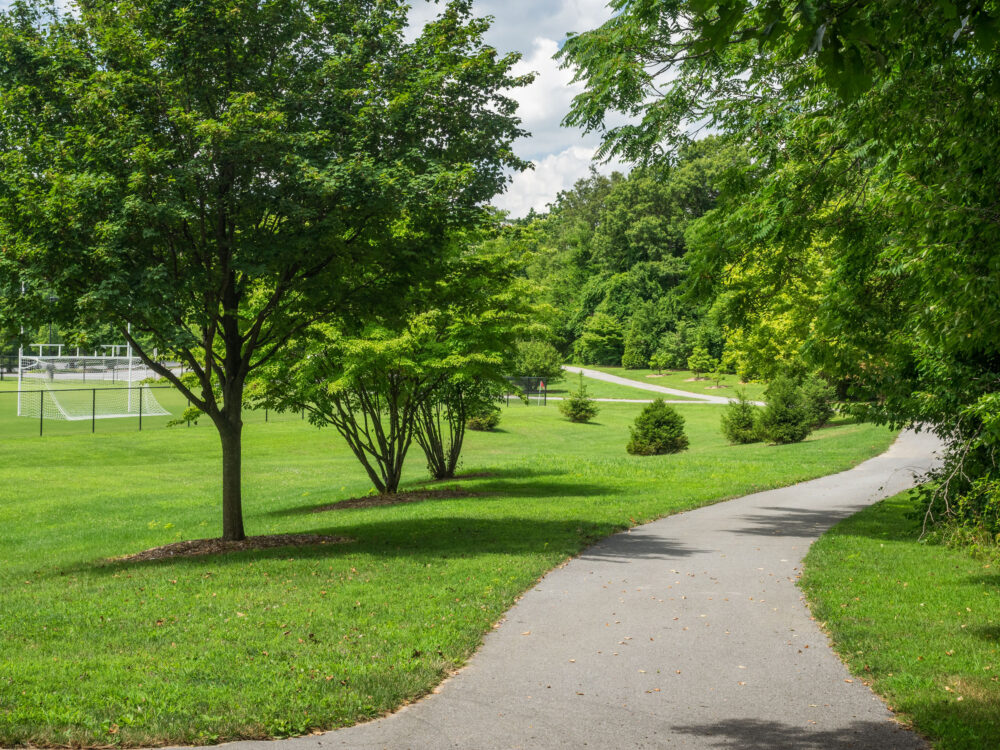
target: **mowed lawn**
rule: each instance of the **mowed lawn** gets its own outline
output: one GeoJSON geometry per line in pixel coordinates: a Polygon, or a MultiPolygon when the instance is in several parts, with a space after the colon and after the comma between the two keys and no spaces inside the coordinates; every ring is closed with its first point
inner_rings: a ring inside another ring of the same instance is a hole
{"type": "Polygon", "coordinates": [[[1000,575],[995,560],[977,559],[964,550],[920,543],[921,523],[909,492],[888,499],[838,524],[814,544],[806,559],[803,585],[813,610],[831,634],[834,646],[853,672],[873,687],[904,720],[933,741],[936,748],[975,750],[1000,747],[1000,575]]]}
{"type": "MultiPolygon", "coordinates": [[[[672,512],[850,467],[886,448],[893,436],[886,428],[852,424],[821,430],[805,443],[782,447],[726,445],[718,430],[721,407],[701,404],[677,407],[686,419],[692,449],[676,456],[630,457],[624,451],[629,425],[642,405],[604,403],[596,424],[569,424],[550,406],[505,408],[499,432],[470,434],[461,472],[480,476],[434,486],[461,487],[475,496],[315,514],[313,508],[368,492],[366,477],[337,434],[288,417],[265,424],[256,418],[245,431],[245,508],[248,533],[309,532],[347,536],[351,543],[136,564],[108,563],[107,558],[187,539],[219,534],[219,441],[211,425],[104,432],[0,439],[0,745],[136,746],[284,736],[345,725],[381,714],[423,694],[468,659],[494,622],[545,572],[605,535],[672,512]]],[[[412,488],[425,481],[422,454],[413,448],[405,484],[412,488]]]]}

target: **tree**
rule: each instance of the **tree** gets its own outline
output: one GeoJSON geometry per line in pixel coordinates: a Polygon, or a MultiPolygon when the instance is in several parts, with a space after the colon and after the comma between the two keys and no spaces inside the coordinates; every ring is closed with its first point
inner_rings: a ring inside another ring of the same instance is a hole
{"type": "Polygon", "coordinates": [[[747,444],[756,442],[761,439],[761,427],[760,423],[761,411],[756,405],[747,398],[745,391],[739,391],[737,400],[731,401],[726,407],[721,418],[722,433],[730,443],[739,444],[747,444]]]}
{"type": "Polygon", "coordinates": [[[780,375],[769,384],[765,392],[766,404],[759,418],[760,433],[763,438],[774,444],[783,444],[801,442],[809,435],[812,429],[813,414],[806,403],[803,392],[794,378],[787,375],[780,375]]]}
{"type": "Polygon", "coordinates": [[[513,375],[521,377],[541,377],[547,384],[562,379],[563,375],[562,365],[563,357],[553,345],[545,341],[535,340],[517,341],[515,357],[511,369],[513,375]]]}
{"type": "Polygon", "coordinates": [[[692,354],[687,361],[688,369],[694,373],[696,379],[701,379],[702,374],[711,371],[718,365],[718,361],[710,355],[705,347],[697,346],[694,350],[692,354]]]}
{"type": "Polygon", "coordinates": [[[559,404],[559,410],[570,422],[585,423],[590,421],[599,413],[599,409],[593,399],[588,396],[586,386],[581,373],[577,390],[571,392],[567,398],[559,404]]]}
{"type": "Polygon", "coordinates": [[[334,316],[353,325],[377,309],[386,314],[407,287],[434,269],[444,233],[479,219],[484,204],[506,184],[505,169],[524,167],[509,147],[520,131],[513,101],[501,92],[530,80],[510,75],[517,56],[498,57],[482,40],[488,22],[471,17],[470,0],[452,0],[412,43],[405,39],[406,5],[401,1],[210,0],[182,6],[163,0],[112,3],[96,0],[67,15],[40,4],[17,3],[0,21],[0,242],[0,306],[29,318],[31,298],[19,298],[20,287],[53,292],[61,319],[113,323],[135,352],[212,420],[222,439],[223,539],[242,539],[241,444],[244,388],[249,378],[312,324],[334,316]],[[181,360],[199,381],[193,388],[151,358],[150,345],[181,360]]]}
{"type": "Polygon", "coordinates": [[[584,327],[582,336],[578,339],[574,347],[574,352],[577,360],[584,364],[605,365],[620,365],[623,351],[623,334],[621,326],[615,318],[604,313],[595,313],[587,321],[584,327]]]}
{"type": "Polygon", "coordinates": [[[996,220],[1000,103],[1000,13],[994,3],[977,0],[834,0],[830,2],[719,0],[659,3],[615,1],[616,17],[597,30],[569,39],[561,54],[587,84],[567,120],[604,132],[602,154],[640,163],[657,161],[688,140],[686,122],[704,122],[734,144],[746,144],[751,159],[725,175],[719,204],[687,233],[698,245],[692,260],[696,290],[709,296],[732,290],[731,323],[752,332],[760,315],[775,329],[794,330],[795,350],[776,353],[849,384],[853,413],[880,422],[929,425],[955,448],[944,469],[942,517],[954,517],[964,492],[973,492],[977,508],[987,501],[972,485],[1000,474],[1000,434],[991,427],[999,420],[1000,345],[988,321],[1000,319],[1000,222],[996,220]],[[640,117],[640,123],[604,129],[607,114],[622,111],[640,117]],[[781,290],[792,287],[796,294],[780,300],[781,290]]]}

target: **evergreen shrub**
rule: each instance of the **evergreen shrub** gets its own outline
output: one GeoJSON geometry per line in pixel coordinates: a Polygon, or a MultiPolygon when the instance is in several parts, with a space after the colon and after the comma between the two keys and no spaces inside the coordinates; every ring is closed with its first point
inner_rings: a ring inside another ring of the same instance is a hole
{"type": "Polygon", "coordinates": [[[657,399],[640,413],[631,429],[631,437],[626,447],[627,452],[634,455],[657,455],[675,453],[685,450],[690,445],[684,430],[684,419],[680,414],[661,399],[657,399]]]}

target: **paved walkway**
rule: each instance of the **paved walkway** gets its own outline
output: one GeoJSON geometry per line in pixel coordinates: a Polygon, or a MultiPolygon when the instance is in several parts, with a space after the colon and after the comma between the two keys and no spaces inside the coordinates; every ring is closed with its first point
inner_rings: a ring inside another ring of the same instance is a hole
{"type": "MultiPolygon", "coordinates": [[[[670,388],[650,383],[642,382],[590,369],[575,366],[563,365],[565,371],[576,374],[581,372],[585,377],[656,393],[689,399],[683,403],[695,403],[700,402],[718,404],[728,404],[733,398],[712,395],[670,388]]],[[[752,402],[762,406],[763,402],[752,402]]]]}
{"type": "Polygon", "coordinates": [[[498,748],[737,748],[755,750],[798,750],[924,748],[919,738],[895,724],[883,704],[840,663],[806,608],[795,582],[809,544],[833,523],[884,497],[909,487],[934,462],[935,438],[906,432],[888,452],[849,471],[780,490],[764,492],[677,515],[610,537],[550,574],[520,600],[463,671],[443,684],[439,692],[384,719],[321,735],[270,743],[237,743],[241,750],[294,750],[309,748],[473,749],[498,748]]]}

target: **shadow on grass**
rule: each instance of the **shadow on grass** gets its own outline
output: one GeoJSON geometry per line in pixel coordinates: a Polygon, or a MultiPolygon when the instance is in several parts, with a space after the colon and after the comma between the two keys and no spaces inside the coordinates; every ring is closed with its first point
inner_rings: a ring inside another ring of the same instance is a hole
{"type": "MultiPolygon", "coordinates": [[[[865,503],[819,510],[782,507],[761,508],[772,513],[739,516],[739,520],[744,521],[749,525],[738,528],[729,529],[729,533],[762,536],[801,537],[806,538],[816,537],[839,521],[853,515],[869,506],[865,503]]],[[[852,529],[852,534],[861,535],[859,529],[852,529]]],[[[883,538],[882,536],[872,533],[871,538],[883,538]]]]}
{"type": "MultiPolygon", "coordinates": [[[[79,572],[111,577],[130,568],[165,566],[193,571],[245,564],[249,561],[276,559],[316,560],[361,554],[388,559],[403,558],[434,560],[485,555],[553,554],[559,557],[575,556],[594,543],[622,529],[616,525],[571,518],[560,521],[523,517],[486,518],[471,516],[449,516],[436,518],[398,518],[322,526],[302,532],[347,537],[351,542],[331,545],[276,548],[142,562],[94,561],[62,569],[55,574],[79,572]]],[[[669,540],[621,536],[611,545],[599,545],[587,551],[586,557],[657,558],[689,556],[700,551],[669,540]]]]}
{"type": "Polygon", "coordinates": [[[737,748],[744,750],[860,750],[922,750],[927,747],[925,742],[916,735],[891,722],[857,721],[832,729],[820,729],[752,718],[724,720],[710,723],[673,726],[671,731],[705,739],[698,745],[704,747],[737,748]]]}
{"type": "MultiPolygon", "coordinates": [[[[474,501],[490,498],[515,496],[528,498],[571,497],[607,494],[612,489],[596,483],[569,483],[562,481],[532,481],[532,477],[553,476],[565,473],[564,471],[497,471],[478,476],[461,477],[445,480],[432,480],[418,483],[415,488],[400,490],[398,503],[386,503],[365,508],[349,508],[355,510],[373,511],[414,502],[412,496],[418,496],[421,503],[458,499],[474,501]],[[504,481],[505,477],[523,479],[525,482],[504,481]],[[433,482],[435,489],[429,490],[423,487],[433,482]],[[447,486],[447,482],[455,482],[455,486],[447,486]]],[[[324,501],[319,503],[313,503],[274,510],[263,514],[269,517],[284,517],[302,515],[336,509],[338,501],[324,501]]],[[[365,498],[353,498],[339,501],[352,504],[365,498]]]]}

